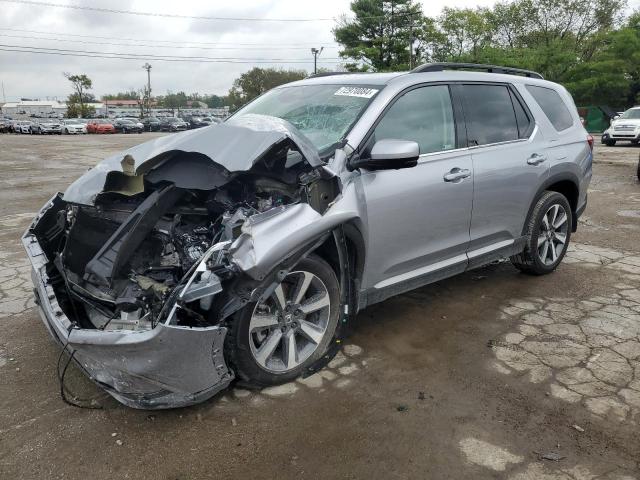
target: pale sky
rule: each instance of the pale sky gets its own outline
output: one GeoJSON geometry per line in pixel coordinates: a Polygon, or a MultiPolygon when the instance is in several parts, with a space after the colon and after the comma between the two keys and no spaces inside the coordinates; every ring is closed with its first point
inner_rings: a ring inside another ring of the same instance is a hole
{"type": "MultiPolygon", "coordinates": [[[[313,70],[311,47],[325,47],[319,58],[319,66],[330,68],[341,62],[337,58],[338,47],[333,41],[331,30],[335,23],[332,19],[349,12],[349,0],[215,0],[160,1],[156,0],[42,0],[36,5],[23,1],[16,3],[0,0],[0,80],[4,85],[4,93],[7,101],[29,98],[57,97],[63,101],[71,90],[61,72],[86,73],[93,81],[95,95],[140,88],[146,81],[146,73],[141,66],[147,61],[152,65],[151,79],[154,95],[174,91],[226,94],[234,79],[254,66],[294,68],[313,70]],[[56,7],[55,4],[81,6],[185,16],[284,19],[330,19],[326,20],[277,22],[271,21],[239,21],[148,16],[100,12],[56,7]],[[87,55],[103,55],[113,53],[132,55],[134,59],[83,58],[66,55],[52,55],[7,51],[12,49],[27,50],[29,46],[53,49],[60,54],[81,50],[87,55]],[[170,62],[154,59],[153,56],[208,57],[207,62],[170,62]],[[212,60],[224,57],[243,63],[217,63],[212,60]]],[[[436,16],[444,5],[455,7],[491,6],[496,0],[423,0],[425,14],[436,16]]]]}

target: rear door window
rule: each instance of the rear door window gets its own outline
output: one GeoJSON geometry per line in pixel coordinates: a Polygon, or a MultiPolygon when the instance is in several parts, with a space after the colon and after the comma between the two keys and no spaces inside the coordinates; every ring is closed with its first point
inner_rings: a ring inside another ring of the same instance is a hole
{"type": "Polygon", "coordinates": [[[467,128],[468,146],[485,145],[515,140],[519,138],[518,124],[508,87],[504,85],[465,84],[463,90],[465,119],[467,128]]]}
{"type": "Polygon", "coordinates": [[[555,90],[548,88],[530,85],[526,85],[526,88],[534,98],[556,130],[559,131],[565,130],[573,125],[573,119],[570,112],[561,97],[555,90]]]}
{"type": "Polygon", "coordinates": [[[514,109],[516,116],[517,125],[520,139],[528,138],[528,137],[533,129],[533,123],[529,115],[513,91],[510,91],[511,98],[514,109]]]}

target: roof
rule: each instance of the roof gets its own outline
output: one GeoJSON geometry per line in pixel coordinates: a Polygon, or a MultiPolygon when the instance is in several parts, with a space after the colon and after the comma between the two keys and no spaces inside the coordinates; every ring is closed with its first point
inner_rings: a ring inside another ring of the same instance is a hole
{"type": "Polygon", "coordinates": [[[33,101],[6,102],[2,107],[5,108],[35,107],[42,106],[47,106],[53,108],[66,108],[66,104],[59,102],[55,100],[48,100],[42,101],[37,100],[33,101]]]}
{"type": "Polygon", "coordinates": [[[104,101],[107,105],[112,106],[138,106],[139,102],[138,100],[133,99],[111,99],[104,101]]]}
{"type": "Polygon", "coordinates": [[[460,70],[448,70],[442,71],[412,72],[374,73],[356,73],[334,74],[309,78],[286,84],[276,88],[303,85],[374,85],[381,86],[392,85],[404,87],[424,82],[447,81],[495,81],[511,83],[524,83],[543,86],[553,83],[546,80],[518,75],[460,70]]]}

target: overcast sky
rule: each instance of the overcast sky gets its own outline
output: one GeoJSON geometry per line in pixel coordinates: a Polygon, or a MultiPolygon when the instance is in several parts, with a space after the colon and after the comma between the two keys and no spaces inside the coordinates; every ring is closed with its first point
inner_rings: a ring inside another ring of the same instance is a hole
{"type": "MultiPolygon", "coordinates": [[[[176,91],[225,94],[237,76],[255,66],[275,66],[313,70],[311,46],[325,47],[319,58],[319,66],[331,68],[336,66],[338,49],[330,33],[335,21],[279,22],[229,21],[158,17],[99,12],[40,5],[17,4],[0,1],[0,49],[33,46],[68,50],[143,55],[133,60],[93,58],[0,51],[0,80],[4,85],[4,93],[7,101],[29,98],[57,97],[62,101],[71,90],[62,72],[85,73],[93,80],[93,93],[98,95],[139,88],[146,82],[146,73],[141,66],[147,61],[152,65],[151,80],[154,94],[176,91]],[[186,63],[161,61],[144,55],[193,56],[215,58],[230,57],[246,63],[186,63]]],[[[322,0],[313,2],[298,0],[186,0],[174,2],[151,0],[48,0],[47,3],[191,16],[287,19],[306,18],[330,19],[349,12],[349,0],[322,0]]],[[[425,14],[436,16],[443,6],[460,7],[489,6],[496,0],[423,0],[425,14]]]]}

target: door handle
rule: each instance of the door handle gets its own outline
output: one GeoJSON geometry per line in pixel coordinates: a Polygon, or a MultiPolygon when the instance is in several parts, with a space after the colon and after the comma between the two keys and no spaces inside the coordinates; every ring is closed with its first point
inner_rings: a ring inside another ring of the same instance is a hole
{"type": "Polygon", "coordinates": [[[527,163],[530,165],[534,165],[535,166],[540,164],[546,161],[547,159],[546,155],[542,155],[540,154],[534,153],[527,159],[527,163]]]}
{"type": "Polygon", "coordinates": [[[465,178],[471,176],[471,171],[468,169],[462,169],[455,167],[443,176],[444,182],[456,182],[465,178]]]}

